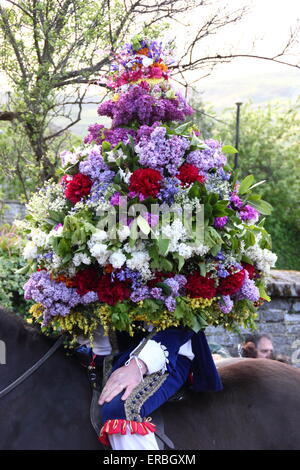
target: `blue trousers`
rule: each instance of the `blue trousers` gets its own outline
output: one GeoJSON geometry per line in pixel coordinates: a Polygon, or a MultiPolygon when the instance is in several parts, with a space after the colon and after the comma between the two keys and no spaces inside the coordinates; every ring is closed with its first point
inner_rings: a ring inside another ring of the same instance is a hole
{"type": "MultiPolygon", "coordinates": [[[[120,399],[124,392],[123,391],[115,397],[108,403],[104,403],[102,407],[102,416],[103,422],[112,419],[124,419],[136,421],[142,421],[163,404],[181,388],[187,380],[191,367],[191,360],[184,356],[178,355],[176,364],[176,368],[173,368],[168,372],[164,374],[156,373],[144,377],[144,381],[136,387],[126,401],[120,399]]],[[[115,365],[113,370],[124,365],[124,355],[121,359],[117,361],[117,367],[115,365]]]]}

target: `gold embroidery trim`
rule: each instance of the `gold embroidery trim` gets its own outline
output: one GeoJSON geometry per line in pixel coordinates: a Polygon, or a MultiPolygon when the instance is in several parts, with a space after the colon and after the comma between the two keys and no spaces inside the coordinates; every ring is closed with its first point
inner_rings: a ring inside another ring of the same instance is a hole
{"type": "Polygon", "coordinates": [[[144,381],[137,385],[125,402],[124,407],[127,421],[134,421],[143,422],[144,420],[140,415],[140,410],[143,405],[161,386],[168,377],[169,373],[168,373],[157,372],[144,377],[144,381]],[[146,392],[145,388],[149,388],[146,392]],[[140,395],[138,398],[135,396],[140,395]],[[152,386],[150,384],[153,382],[152,386]]]}

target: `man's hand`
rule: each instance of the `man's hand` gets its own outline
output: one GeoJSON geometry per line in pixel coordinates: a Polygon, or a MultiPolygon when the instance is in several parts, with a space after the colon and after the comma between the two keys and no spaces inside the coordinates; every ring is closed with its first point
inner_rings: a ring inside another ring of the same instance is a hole
{"type": "Polygon", "coordinates": [[[98,402],[100,406],[105,402],[109,402],[123,390],[125,389],[125,391],[121,398],[122,400],[126,400],[133,390],[141,381],[141,373],[144,375],[147,371],[147,367],[143,361],[139,360],[138,361],[141,366],[140,370],[138,366],[136,360],[132,359],[128,365],[129,366],[123,366],[119,368],[112,373],[103,389],[98,402]]]}

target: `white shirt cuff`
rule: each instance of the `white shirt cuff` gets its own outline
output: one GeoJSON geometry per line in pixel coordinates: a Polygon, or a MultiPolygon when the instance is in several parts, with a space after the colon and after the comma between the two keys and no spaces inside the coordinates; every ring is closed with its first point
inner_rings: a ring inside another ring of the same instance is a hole
{"type": "Polygon", "coordinates": [[[147,368],[147,375],[160,371],[165,373],[166,368],[166,364],[169,362],[168,357],[169,353],[165,347],[159,343],[153,340],[148,340],[145,345],[141,351],[137,356],[141,360],[146,364],[147,368]]]}

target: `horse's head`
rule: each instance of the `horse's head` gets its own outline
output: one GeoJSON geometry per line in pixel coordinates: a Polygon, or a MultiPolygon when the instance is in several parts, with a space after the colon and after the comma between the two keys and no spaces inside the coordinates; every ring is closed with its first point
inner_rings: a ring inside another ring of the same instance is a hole
{"type": "Polygon", "coordinates": [[[29,340],[33,341],[42,336],[37,330],[28,324],[19,316],[8,310],[4,309],[0,307],[0,340],[4,341],[6,344],[10,344],[21,343],[29,340]]]}

